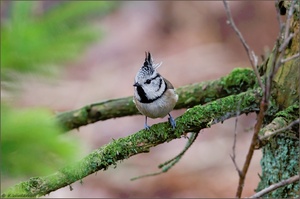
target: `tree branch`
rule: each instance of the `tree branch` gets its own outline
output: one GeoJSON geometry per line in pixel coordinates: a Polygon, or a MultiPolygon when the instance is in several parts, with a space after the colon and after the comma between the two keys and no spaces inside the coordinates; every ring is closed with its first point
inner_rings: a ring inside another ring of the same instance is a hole
{"type": "Polygon", "coordinates": [[[281,64],[285,63],[286,62],[290,61],[299,57],[300,55],[300,53],[297,53],[293,55],[292,56],[285,59],[281,59],[281,64]]]}
{"type": "Polygon", "coordinates": [[[276,10],[277,12],[277,16],[279,23],[280,30],[276,41],[274,55],[276,56],[272,59],[271,66],[271,70],[268,76],[267,76],[265,92],[264,98],[267,103],[270,95],[270,91],[272,87],[272,84],[273,78],[276,73],[283,63],[282,62],[283,57],[284,57],[286,52],[285,51],[290,41],[295,35],[295,33],[289,33],[290,31],[292,15],[294,10],[294,6],[297,0],[293,0],[290,2],[290,6],[287,18],[285,24],[281,21],[279,8],[278,7],[279,2],[277,2],[276,10]]]}
{"type": "Polygon", "coordinates": [[[192,145],[196,139],[198,137],[199,133],[192,133],[191,137],[189,138],[187,143],[184,149],[177,155],[173,158],[163,163],[158,166],[161,170],[161,171],[144,175],[132,178],[131,180],[135,180],[147,177],[159,175],[166,172],[172,168],[175,164],[179,162],[179,161],[183,156],[185,153],[192,145]]]}
{"type": "MultiPolygon", "coordinates": [[[[175,109],[188,108],[199,104],[203,104],[227,96],[243,92],[254,86],[255,82],[255,75],[252,70],[244,68],[236,68],[228,75],[216,80],[192,84],[175,89],[179,96],[179,99],[176,105],[175,109]]],[[[99,121],[114,118],[139,114],[133,102],[133,98],[131,95],[130,97],[115,99],[92,104],[76,110],[61,113],[56,116],[56,119],[64,126],[67,131],[85,125],[99,121]]]]}
{"type": "Polygon", "coordinates": [[[22,182],[11,187],[0,196],[4,197],[34,197],[48,194],[53,191],[68,185],[87,176],[100,170],[105,170],[111,165],[117,165],[118,161],[126,159],[134,155],[141,153],[149,152],[151,147],[179,138],[186,132],[198,132],[204,128],[208,128],[212,125],[232,117],[236,116],[237,110],[236,104],[240,101],[241,103],[239,108],[240,114],[257,111],[262,94],[261,89],[256,90],[247,90],[249,91],[237,95],[233,95],[216,100],[205,105],[198,105],[189,109],[182,115],[176,119],[177,126],[174,132],[168,122],[156,124],[151,126],[150,130],[142,130],[134,134],[113,141],[103,146],[91,153],[80,161],[72,165],[64,167],[57,172],[48,176],[31,178],[27,181],[22,182]]]}
{"type": "Polygon", "coordinates": [[[241,171],[238,166],[236,162],[236,146],[237,130],[238,116],[240,115],[239,110],[240,104],[241,102],[239,101],[237,110],[236,115],[235,123],[234,134],[234,139],[232,149],[232,155],[230,155],[231,158],[233,162],[237,172],[238,172],[239,176],[243,175],[241,173],[241,171]]]}
{"type": "MultiPolygon", "coordinates": [[[[244,185],[246,175],[252,159],[256,143],[257,143],[258,134],[263,122],[264,114],[268,107],[268,102],[266,99],[266,95],[264,94],[262,100],[260,104],[259,113],[257,117],[257,121],[255,125],[251,143],[247,154],[245,162],[243,166],[242,170],[238,169],[238,168],[232,156],[232,158],[239,175],[239,181],[236,194],[236,197],[239,198],[241,197],[244,185]]],[[[226,0],[223,0],[224,5],[228,20],[228,22],[231,26],[241,41],[246,51],[253,69],[255,73],[260,86],[265,94],[266,90],[261,81],[258,70],[257,69],[257,64],[258,62],[257,57],[254,52],[249,46],[246,42],[238,28],[237,28],[231,15],[231,12],[228,5],[226,0]]]]}
{"type": "Polygon", "coordinates": [[[257,198],[261,197],[266,194],[279,188],[292,183],[296,182],[298,180],[299,182],[299,175],[295,175],[295,176],[289,178],[285,180],[283,180],[264,189],[258,192],[250,197],[248,198],[257,198]]]}
{"type": "Polygon", "coordinates": [[[275,135],[281,132],[291,129],[294,125],[299,123],[299,119],[295,120],[288,125],[277,130],[273,132],[267,131],[265,136],[260,137],[259,139],[263,141],[264,140],[266,140],[275,135]]]}
{"type": "MultiPolygon", "coordinates": [[[[299,117],[297,120],[295,116],[297,116],[299,112],[299,105],[295,104],[282,111],[277,113],[271,123],[267,125],[262,129],[261,129],[259,135],[260,133],[259,139],[258,139],[256,144],[255,149],[259,149],[264,146],[266,145],[270,138],[271,137],[283,131],[285,131],[291,129],[295,124],[299,123],[299,117]]],[[[296,136],[295,139],[297,139],[296,136]]]]}

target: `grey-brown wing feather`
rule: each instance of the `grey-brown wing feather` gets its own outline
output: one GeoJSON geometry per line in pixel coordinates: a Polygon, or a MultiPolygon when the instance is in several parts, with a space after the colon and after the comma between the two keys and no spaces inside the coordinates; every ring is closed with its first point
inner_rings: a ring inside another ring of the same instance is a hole
{"type": "Polygon", "coordinates": [[[167,80],[168,79],[163,78],[167,85],[167,89],[174,89],[173,85],[167,80]]]}

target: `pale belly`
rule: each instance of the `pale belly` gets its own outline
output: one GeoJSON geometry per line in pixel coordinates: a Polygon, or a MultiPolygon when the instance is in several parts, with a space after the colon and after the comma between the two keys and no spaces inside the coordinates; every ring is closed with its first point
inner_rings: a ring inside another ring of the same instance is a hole
{"type": "Polygon", "coordinates": [[[175,106],[178,99],[178,95],[176,94],[175,94],[174,90],[168,90],[163,97],[162,97],[151,103],[140,103],[139,101],[135,100],[134,101],[138,110],[144,115],[151,118],[162,118],[172,111],[175,106]]]}

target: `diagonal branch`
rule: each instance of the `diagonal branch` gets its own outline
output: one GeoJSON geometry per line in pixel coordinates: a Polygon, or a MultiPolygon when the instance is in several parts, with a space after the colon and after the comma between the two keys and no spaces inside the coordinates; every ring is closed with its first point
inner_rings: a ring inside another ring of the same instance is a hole
{"type": "Polygon", "coordinates": [[[288,125],[273,132],[268,132],[268,134],[259,138],[261,140],[266,140],[275,135],[279,133],[290,129],[295,125],[299,123],[299,119],[298,119],[296,120],[295,120],[288,125]]]}
{"type": "MultiPolygon", "coordinates": [[[[263,122],[264,114],[264,113],[267,109],[267,104],[265,101],[265,95],[263,95],[263,99],[260,104],[259,110],[260,110],[258,115],[257,118],[257,122],[254,128],[254,132],[253,134],[251,143],[249,148],[248,151],[245,162],[243,166],[242,170],[238,169],[237,165],[235,164],[235,166],[238,172],[239,176],[239,181],[236,194],[236,197],[239,198],[241,197],[247,172],[251,162],[253,155],[256,143],[257,143],[258,134],[263,122]]],[[[236,26],[233,19],[231,15],[231,12],[228,5],[226,0],[223,0],[224,5],[228,20],[228,22],[238,36],[242,43],[248,55],[250,62],[255,73],[260,86],[263,91],[265,94],[265,90],[260,78],[257,68],[257,57],[254,52],[254,51],[250,49],[250,48],[243,37],[241,33],[236,26]]],[[[233,158],[232,159],[234,163],[235,163],[235,162],[233,158]]]]}
{"type": "Polygon", "coordinates": [[[289,178],[285,180],[283,180],[275,184],[273,184],[270,186],[258,192],[250,197],[248,198],[260,198],[264,195],[279,188],[289,184],[293,183],[297,181],[299,181],[299,175],[295,175],[295,176],[289,178]]]}
{"type": "Polygon", "coordinates": [[[158,166],[161,170],[161,171],[153,173],[147,174],[140,176],[132,178],[131,180],[135,180],[147,177],[159,175],[163,173],[165,173],[172,168],[175,164],[179,162],[179,161],[183,156],[185,153],[192,145],[196,139],[198,137],[199,133],[192,133],[191,137],[189,138],[187,143],[184,149],[177,155],[173,158],[163,163],[158,166]]]}
{"type": "Polygon", "coordinates": [[[286,62],[290,61],[299,57],[300,57],[300,53],[297,53],[287,58],[283,59],[281,59],[281,64],[285,63],[286,62]]]}
{"type": "Polygon", "coordinates": [[[246,51],[252,67],[255,74],[257,78],[257,80],[261,88],[264,89],[257,67],[258,62],[257,57],[254,52],[249,46],[243,36],[239,30],[236,26],[232,17],[231,12],[226,0],[223,0],[224,5],[228,20],[229,25],[231,25],[231,26],[235,32],[238,36],[242,43],[246,51]]]}
{"type": "MultiPolygon", "coordinates": [[[[255,75],[252,70],[248,69],[236,68],[231,73],[226,76],[216,80],[192,84],[175,89],[179,96],[179,99],[176,105],[175,109],[188,108],[199,104],[203,104],[226,96],[243,92],[254,86],[255,82],[255,75]]],[[[84,125],[107,119],[140,114],[134,105],[132,96],[130,97],[115,99],[92,104],[79,109],[61,113],[56,116],[56,119],[68,130],[74,129],[84,125]]]]}
{"type": "Polygon", "coordinates": [[[53,191],[71,184],[87,176],[100,170],[105,170],[111,165],[117,165],[118,161],[126,159],[134,155],[141,153],[149,152],[151,148],[163,143],[179,138],[186,132],[199,132],[201,129],[208,128],[212,125],[232,117],[236,116],[237,110],[236,104],[241,101],[239,109],[241,115],[242,114],[257,111],[262,94],[261,89],[256,90],[251,90],[237,95],[233,95],[213,101],[205,105],[198,105],[189,109],[182,115],[176,119],[177,128],[173,132],[168,122],[156,124],[151,126],[150,130],[142,130],[129,136],[115,140],[105,145],[94,151],[80,161],[72,165],[64,167],[57,172],[48,176],[31,178],[27,181],[22,182],[11,187],[0,196],[4,197],[34,197],[48,194],[53,191]]]}
{"type": "Polygon", "coordinates": [[[282,23],[282,21],[280,17],[280,12],[278,6],[278,2],[276,8],[277,13],[277,17],[279,22],[280,31],[276,41],[274,55],[275,53],[275,58],[272,59],[271,66],[271,70],[272,70],[267,77],[266,84],[264,100],[268,102],[268,99],[270,95],[270,91],[272,87],[272,83],[274,75],[275,75],[284,62],[282,62],[283,58],[285,55],[286,51],[285,51],[292,38],[294,37],[296,33],[290,33],[290,29],[292,20],[292,15],[294,11],[294,6],[297,0],[293,0],[290,2],[290,6],[288,14],[286,21],[286,23],[282,23]]]}
{"type": "MultiPolygon", "coordinates": [[[[299,112],[299,106],[298,104],[294,104],[286,109],[277,113],[271,123],[270,123],[260,130],[260,136],[256,144],[255,149],[259,149],[268,143],[269,139],[273,136],[283,131],[289,130],[290,129],[295,125],[299,123],[299,118],[297,118],[297,116],[299,112]]],[[[294,135],[289,135],[287,136],[292,136],[296,139],[299,139],[294,135]]]]}
{"type": "Polygon", "coordinates": [[[236,162],[236,146],[237,134],[237,130],[238,116],[240,115],[239,111],[240,113],[239,109],[241,101],[239,101],[237,110],[236,115],[235,121],[234,136],[234,140],[232,148],[232,154],[230,156],[233,162],[237,172],[238,172],[239,176],[243,175],[241,173],[241,171],[238,166],[236,162]]]}

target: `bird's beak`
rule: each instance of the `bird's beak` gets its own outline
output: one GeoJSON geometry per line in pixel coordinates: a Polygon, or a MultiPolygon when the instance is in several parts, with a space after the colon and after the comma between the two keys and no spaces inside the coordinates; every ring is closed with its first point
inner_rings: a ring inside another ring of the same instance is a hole
{"type": "Polygon", "coordinates": [[[140,85],[137,81],[136,83],[133,84],[134,87],[136,87],[140,85]]]}

